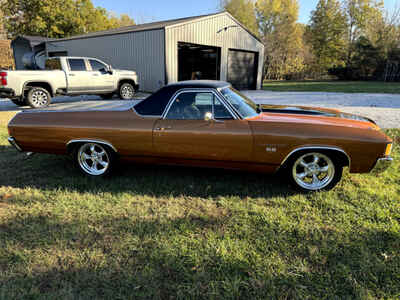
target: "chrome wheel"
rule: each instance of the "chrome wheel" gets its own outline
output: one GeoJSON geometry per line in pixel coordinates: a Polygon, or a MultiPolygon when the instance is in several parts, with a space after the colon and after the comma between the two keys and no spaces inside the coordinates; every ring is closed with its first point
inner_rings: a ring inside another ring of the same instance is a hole
{"type": "Polygon", "coordinates": [[[39,107],[47,105],[49,98],[46,92],[45,92],[41,90],[36,90],[32,93],[31,98],[31,102],[37,107],[39,107]]]}
{"type": "Polygon", "coordinates": [[[304,189],[313,191],[320,190],[326,187],[331,183],[335,176],[335,166],[331,159],[327,156],[321,153],[308,153],[299,157],[295,162],[292,168],[292,175],[294,180],[298,185],[304,189]]]}
{"type": "Polygon", "coordinates": [[[135,93],[135,91],[132,85],[130,84],[124,84],[121,86],[120,95],[121,93],[121,98],[126,99],[132,99],[135,93]]]}
{"type": "Polygon", "coordinates": [[[78,161],[79,165],[83,171],[91,175],[97,176],[102,175],[107,171],[110,165],[110,158],[108,153],[104,146],[98,144],[92,143],[86,143],[80,147],[77,154],[78,156],[78,161]]]}

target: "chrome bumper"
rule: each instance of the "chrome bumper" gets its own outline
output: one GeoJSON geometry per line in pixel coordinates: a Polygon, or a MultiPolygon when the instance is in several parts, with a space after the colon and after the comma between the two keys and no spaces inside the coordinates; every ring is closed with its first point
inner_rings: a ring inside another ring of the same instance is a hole
{"type": "Polygon", "coordinates": [[[20,152],[22,152],[22,151],[21,147],[17,144],[16,140],[12,137],[8,137],[8,142],[15,148],[20,152]]]}
{"type": "Polygon", "coordinates": [[[376,163],[371,172],[375,174],[378,174],[383,172],[390,166],[393,161],[393,158],[389,157],[384,157],[386,158],[379,158],[376,163]]]}

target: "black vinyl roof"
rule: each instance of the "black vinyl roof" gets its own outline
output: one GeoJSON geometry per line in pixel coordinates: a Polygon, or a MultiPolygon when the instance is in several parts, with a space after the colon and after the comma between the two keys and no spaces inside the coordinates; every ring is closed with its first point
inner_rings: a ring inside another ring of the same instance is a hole
{"type": "Polygon", "coordinates": [[[174,94],[178,91],[182,89],[211,88],[221,88],[231,86],[228,82],[221,81],[203,80],[194,80],[192,81],[183,81],[176,83],[170,84],[163,87],[156,92],[145,99],[134,107],[135,111],[141,115],[148,116],[161,116],[165,109],[168,103],[174,94]]]}
{"type": "Polygon", "coordinates": [[[231,86],[231,84],[227,82],[223,81],[211,80],[191,80],[187,81],[182,81],[175,83],[170,84],[166,86],[170,88],[171,89],[175,89],[177,90],[185,88],[214,88],[214,89],[226,87],[231,86]]]}

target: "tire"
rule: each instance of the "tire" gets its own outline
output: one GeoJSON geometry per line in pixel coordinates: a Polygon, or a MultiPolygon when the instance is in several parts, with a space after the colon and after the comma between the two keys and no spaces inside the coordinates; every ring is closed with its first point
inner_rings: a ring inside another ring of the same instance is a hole
{"type": "Polygon", "coordinates": [[[133,98],[135,94],[135,90],[134,86],[130,83],[128,83],[126,82],[121,85],[119,89],[119,97],[124,100],[129,100],[133,98]]]}
{"type": "Polygon", "coordinates": [[[112,93],[108,94],[104,94],[98,95],[104,100],[108,100],[112,99],[112,98],[114,94],[112,93]]]}
{"type": "Polygon", "coordinates": [[[306,192],[327,191],[333,189],[341,179],[343,170],[343,167],[332,153],[328,153],[315,151],[310,152],[302,152],[291,157],[285,167],[285,174],[289,179],[289,183],[297,190],[301,192],[306,192]]]}
{"type": "Polygon", "coordinates": [[[15,99],[11,99],[12,102],[18,106],[26,106],[27,104],[24,98],[22,101],[21,98],[16,98],[18,99],[13,98],[15,99]]]}
{"type": "Polygon", "coordinates": [[[114,166],[115,160],[115,155],[112,149],[105,145],[97,143],[90,142],[80,144],[75,147],[75,151],[73,151],[73,156],[77,166],[83,174],[93,177],[103,177],[109,175],[111,171],[114,166]]]}
{"type": "Polygon", "coordinates": [[[28,105],[29,105],[33,108],[40,108],[47,107],[51,102],[51,96],[49,92],[45,89],[40,87],[34,87],[29,90],[26,100],[28,105]]]}

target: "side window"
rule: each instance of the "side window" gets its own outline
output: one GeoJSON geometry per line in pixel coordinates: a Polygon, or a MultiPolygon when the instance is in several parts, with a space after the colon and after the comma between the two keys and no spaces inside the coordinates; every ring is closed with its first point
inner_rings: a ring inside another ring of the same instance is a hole
{"type": "Polygon", "coordinates": [[[106,65],[105,65],[102,63],[96,60],[89,60],[89,62],[93,71],[107,70],[105,69],[107,69],[106,65]]]}
{"type": "Polygon", "coordinates": [[[45,70],[62,70],[61,63],[59,59],[57,58],[53,59],[47,59],[45,63],[45,70]]]}
{"type": "Polygon", "coordinates": [[[233,117],[232,115],[218,98],[214,98],[213,109],[213,114],[215,119],[220,120],[228,120],[233,119],[233,117]]]}
{"type": "Polygon", "coordinates": [[[204,120],[206,112],[213,113],[215,119],[232,119],[232,116],[229,112],[216,96],[212,93],[208,92],[184,92],[179,94],[172,104],[166,116],[166,119],[183,120],[204,120]]]}
{"type": "Polygon", "coordinates": [[[86,67],[85,62],[83,59],[68,59],[68,61],[70,68],[71,71],[86,71],[86,67]]]}
{"type": "Polygon", "coordinates": [[[166,119],[181,120],[199,120],[203,119],[201,112],[196,105],[196,97],[198,93],[194,92],[183,92],[178,95],[172,104],[166,116],[166,119]]]}

